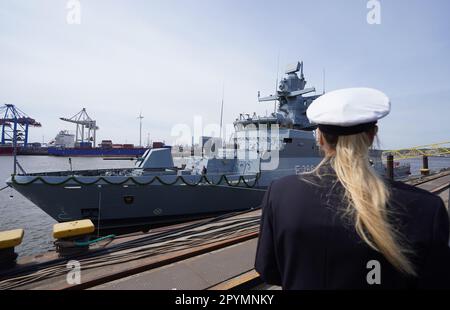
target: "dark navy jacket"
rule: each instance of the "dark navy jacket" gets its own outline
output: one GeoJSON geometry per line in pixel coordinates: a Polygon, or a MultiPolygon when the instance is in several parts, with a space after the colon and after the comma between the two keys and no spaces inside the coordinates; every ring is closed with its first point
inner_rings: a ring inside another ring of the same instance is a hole
{"type": "Polygon", "coordinates": [[[390,222],[402,234],[403,239],[415,253],[409,256],[415,267],[419,277],[405,276],[399,272],[378,252],[372,249],[359,237],[349,216],[344,215],[345,204],[342,186],[337,182],[333,171],[329,165],[324,165],[321,172],[329,175],[320,179],[315,176],[293,176],[285,177],[273,182],[267,191],[262,204],[262,218],[255,265],[257,271],[266,283],[279,285],[286,289],[347,289],[370,288],[450,288],[449,220],[446,208],[439,197],[423,190],[398,182],[390,182],[392,194],[388,209],[391,213],[390,222]],[[367,275],[375,267],[366,265],[374,259],[380,263],[380,284],[368,284],[367,275]]]}

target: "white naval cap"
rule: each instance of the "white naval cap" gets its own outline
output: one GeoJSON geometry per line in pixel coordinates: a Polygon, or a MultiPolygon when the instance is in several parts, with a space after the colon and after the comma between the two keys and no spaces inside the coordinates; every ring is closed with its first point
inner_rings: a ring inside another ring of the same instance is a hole
{"type": "Polygon", "coordinates": [[[374,125],[378,120],[387,115],[390,111],[390,100],[384,93],[378,90],[370,88],[347,88],[329,92],[321,96],[312,102],[307,111],[307,116],[311,123],[317,124],[320,130],[327,133],[333,133],[339,135],[349,135],[359,133],[365,131],[374,125]]]}

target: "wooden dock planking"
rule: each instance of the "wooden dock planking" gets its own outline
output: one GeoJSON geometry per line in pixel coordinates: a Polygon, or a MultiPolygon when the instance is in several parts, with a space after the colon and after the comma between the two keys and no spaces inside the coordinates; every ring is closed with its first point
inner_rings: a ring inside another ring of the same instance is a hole
{"type": "MultiPolygon", "coordinates": [[[[161,254],[127,262],[101,267],[84,270],[82,270],[82,284],[69,285],[66,280],[66,275],[58,276],[43,280],[39,282],[22,286],[20,289],[44,289],[48,290],[71,289],[84,289],[138,273],[170,264],[175,262],[206,253],[251,239],[255,239],[259,233],[254,232],[218,241],[205,240],[203,245],[177,251],[161,254]]],[[[258,215],[261,211],[255,210],[244,215],[236,216],[234,220],[248,216],[258,215]]],[[[110,254],[106,254],[101,258],[107,259],[110,254]]],[[[135,235],[132,240],[138,239],[135,235]]],[[[81,267],[83,268],[83,263],[81,260],[81,267]]],[[[233,218],[227,220],[233,220],[233,218]]]]}
{"type": "Polygon", "coordinates": [[[223,248],[192,257],[158,268],[90,288],[96,290],[127,290],[131,289],[144,290],[148,289],[153,290],[169,290],[173,289],[182,290],[203,290],[213,287],[218,283],[225,282],[231,278],[235,278],[236,274],[245,273],[253,269],[253,263],[256,251],[257,239],[255,238],[223,248]]]}
{"type": "Polygon", "coordinates": [[[259,275],[255,269],[251,270],[237,276],[220,283],[208,288],[208,290],[229,290],[238,288],[246,284],[255,286],[260,285],[262,284],[259,275]]]}

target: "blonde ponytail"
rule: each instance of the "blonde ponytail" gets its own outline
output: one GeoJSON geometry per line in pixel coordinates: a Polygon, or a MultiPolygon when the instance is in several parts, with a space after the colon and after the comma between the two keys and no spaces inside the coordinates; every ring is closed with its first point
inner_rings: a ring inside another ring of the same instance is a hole
{"type": "Polygon", "coordinates": [[[348,203],[347,210],[354,220],[357,233],[371,248],[382,253],[385,258],[400,272],[410,275],[416,275],[414,267],[406,255],[411,252],[400,241],[399,235],[388,220],[388,211],[386,206],[390,196],[389,190],[382,179],[369,164],[368,150],[372,142],[367,132],[340,137],[320,133],[334,151],[324,162],[328,160],[335,171],[338,179],[345,190],[345,197],[348,203]]]}

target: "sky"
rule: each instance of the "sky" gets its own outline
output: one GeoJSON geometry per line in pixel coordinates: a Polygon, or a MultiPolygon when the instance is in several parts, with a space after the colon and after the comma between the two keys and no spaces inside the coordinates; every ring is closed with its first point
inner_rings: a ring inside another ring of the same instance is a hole
{"type": "Polygon", "coordinates": [[[326,91],[348,87],[371,87],[383,90],[391,99],[392,113],[379,122],[379,140],[383,149],[396,149],[446,141],[450,141],[450,17],[450,0],[381,0],[381,24],[369,24],[366,17],[369,11],[366,0],[293,0],[289,1],[229,0],[80,0],[81,7],[80,24],[67,24],[67,0],[0,0],[0,104],[14,104],[44,125],[30,130],[30,141],[50,141],[62,129],[74,131],[74,126],[58,118],[73,116],[84,107],[100,128],[97,134],[97,140],[111,139],[116,143],[139,143],[139,112],[143,115],[143,140],[174,142],[171,131],[176,123],[193,127],[195,116],[201,117],[204,125],[220,122],[220,102],[224,99],[224,124],[231,124],[240,113],[271,113],[274,103],[258,103],[256,94],[267,95],[274,93],[277,74],[281,77],[286,65],[303,59],[307,87],[315,86],[318,92],[322,93],[324,69],[326,91]]]}

